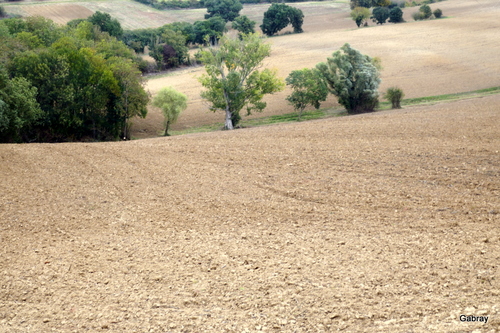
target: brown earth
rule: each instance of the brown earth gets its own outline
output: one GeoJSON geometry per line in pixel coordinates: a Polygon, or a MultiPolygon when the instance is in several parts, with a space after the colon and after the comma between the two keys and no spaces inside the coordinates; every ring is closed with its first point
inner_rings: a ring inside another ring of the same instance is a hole
{"type": "Polygon", "coordinates": [[[388,332],[499,332],[500,324],[500,94],[486,97],[393,111],[299,123],[126,142],[0,145],[0,332],[388,332]],[[488,323],[458,321],[461,314],[488,316],[488,323]]]}
{"type": "MultiPolygon", "coordinates": [[[[500,6],[498,0],[486,0],[479,3],[466,0],[450,0],[431,4],[432,9],[441,8],[447,19],[414,22],[410,14],[419,7],[406,8],[404,16],[408,22],[401,24],[388,24],[358,29],[350,17],[348,3],[309,3],[292,5],[302,8],[305,14],[304,33],[269,38],[268,42],[272,45],[272,56],[265,61],[267,67],[276,68],[283,79],[292,71],[306,67],[310,68],[321,62],[346,43],[366,54],[381,58],[383,69],[381,73],[382,83],[380,87],[381,92],[392,86],[400,86],[404,91],[407,98],[464,92],[496,86],[500,86],[500,20],[500,6]]],[[[188,107],[173,127],[175,131],[203,125],[223,122],[224,114],[211,112],[200,96],[201,86],[196,78],[205,72],[202,67],[174,71],[167,76],[149,79],[146,86],[153,95],[162,87],[171,86],[187,95],[189,99],[188,107]]],[[[163,115],[152,107],[146,120],[134,120],[134,136],[139,138],[158,135],[162,129],[163,115]]],[[[252,116],[259,117],[293,112],[293,108],[285,100],[290,90],[266,97],[268,105],[264,113],[252,116]]],[[[245,6],[244,12],[257,20],[257,11],[265,11],[266,5],[245,6]]],[[[337,106],[336,99],[331,97],[322,107],[337,106]]]]}

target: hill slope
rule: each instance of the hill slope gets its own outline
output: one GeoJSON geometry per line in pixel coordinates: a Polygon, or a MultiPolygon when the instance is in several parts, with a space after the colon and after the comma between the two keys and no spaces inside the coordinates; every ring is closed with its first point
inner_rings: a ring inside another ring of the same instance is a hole
{"type": "Polygon", "coordinates": [[[232,131],[113,143],[0,145],[0,243],[0,331],[5,332],[105,332],[237,332],[252,331],[309,332],[314,331],[449,332],[499,329],[500,179],[500,95],[484,98],[349,117],[232,131]],[[459,322],[459,314],[488,315],[488,324],[459,322]]]}

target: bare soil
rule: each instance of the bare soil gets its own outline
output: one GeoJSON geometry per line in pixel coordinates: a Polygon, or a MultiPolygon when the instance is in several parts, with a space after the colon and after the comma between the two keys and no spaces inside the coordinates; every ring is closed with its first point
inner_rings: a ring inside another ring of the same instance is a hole
{"type": "Polygon", "coordinates": [[[499,332],[500,324],[500,95],[349,117],[247,129],[113,143],[0,145],[0,332],[386,332],[499,332]],[[460,322],[459,315],[489,316],[488,323],[460,322]]]}

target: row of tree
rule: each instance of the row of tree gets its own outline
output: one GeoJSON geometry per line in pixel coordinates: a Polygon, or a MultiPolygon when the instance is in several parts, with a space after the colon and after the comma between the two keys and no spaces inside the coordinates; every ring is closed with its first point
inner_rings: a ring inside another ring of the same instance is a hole
{"type": "MultiPolygon", "coordinates": [[[[202,50],[202,60],[205,66],[206,74],[202,75],[199,80],[205,89],[200,95],[209,102],[211,111],[223,111],[225,115],[225,129],[233,129],[241,119],[240,111],[245,110],[247,115],[262,111],[267,104],[261,100],[264,95],[281,91],[285,85],[283,81],[276,76],[276,72],[268,69],[258,70],[264,58],[270,56],[270,45],[265,43],[257,34],[248,34],[239,39],[222,38],[218,48],[211,48],[202,50]]],[[[349,113],[357,113],[374,111],[378,104],[380,78],[379,73],[380,65],[378,60],[365,55],[345,44],[323,63],[319,63],[315,68],[292,71],[285,81],[294,90],[287,99],[299,113],[299,119],[303,110],[309,105],[319,108],[322,101],[325,101],[329,92],[337,96],[339,103],[345,107],[349,113]]]]}
{"type": "Polygon", "coordinates": [[[29,17],[25,19],[13,18],[0,20],[0,142],[59,141],[88,139],[97,140],[106,140],[129,136],[129,119],[136,116],[146,117],[149,96],[144,89],[135,53],[119,40],[90,22],[93,18],[80,22],[75,26],[59,26],[50,20],[40,17],[29,17]]]}

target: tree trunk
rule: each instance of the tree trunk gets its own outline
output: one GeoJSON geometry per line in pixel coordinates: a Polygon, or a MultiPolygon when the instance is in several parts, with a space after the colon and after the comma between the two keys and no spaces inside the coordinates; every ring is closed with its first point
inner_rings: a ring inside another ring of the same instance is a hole
{"type": "Polygon", "coordinates": [[[226,114],[225,123],[225,127],[223,127],[227,130],[233,130],[233,124],[231,119],[232,117],[232,113],[226,107],[226,114]]]}
{"type": "Polygon", "coordinates": [[[168,132],[170,123],[170,121],[167,121],[166,123],[166,127],[165,131],[164,136],[170,136],[168,132]]]}

